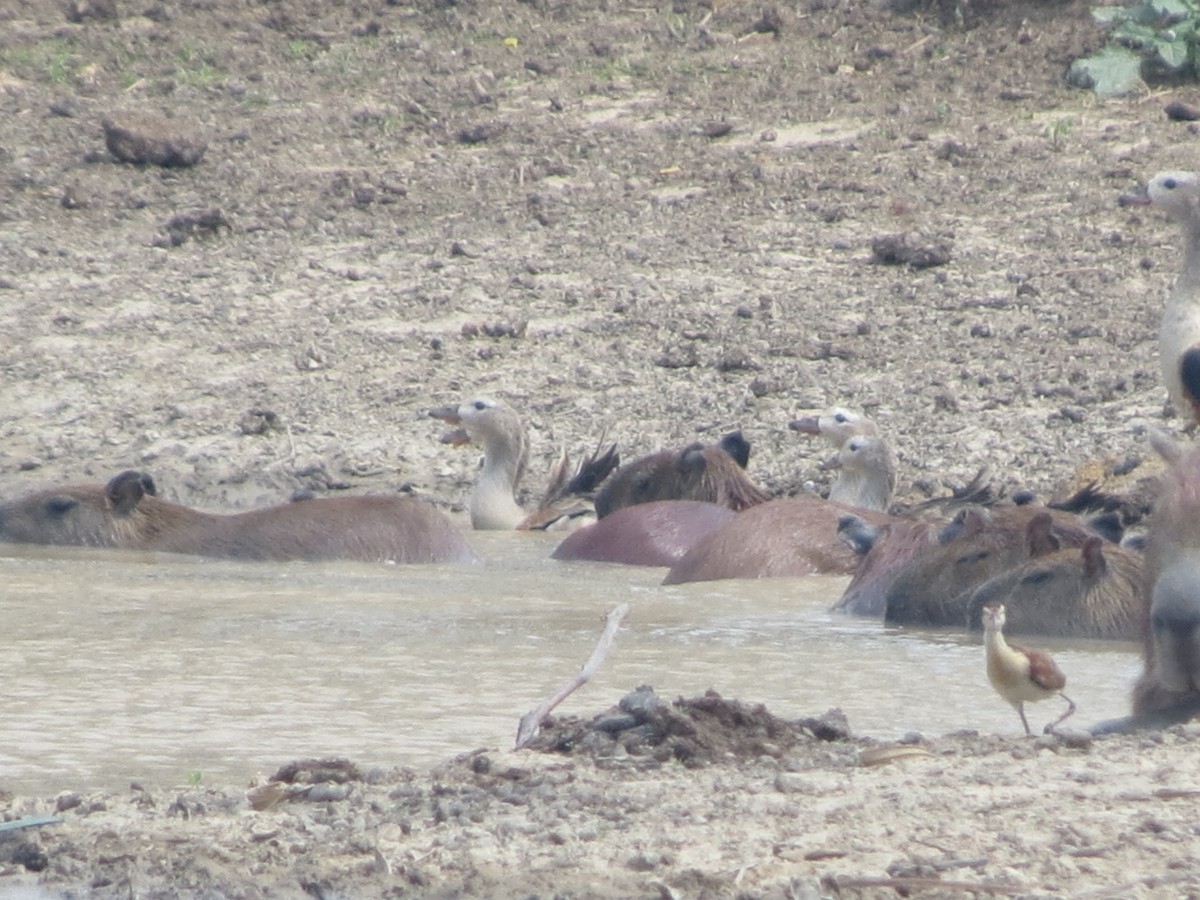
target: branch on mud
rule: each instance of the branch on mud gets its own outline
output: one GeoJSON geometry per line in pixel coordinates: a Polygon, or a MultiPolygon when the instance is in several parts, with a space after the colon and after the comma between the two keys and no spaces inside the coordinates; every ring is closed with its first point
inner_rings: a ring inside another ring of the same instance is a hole
{"type": "Polygon", "coordinates": [[[577,689],[586,683],[597,671],[613,645],[617,631],[631,609],[628,603],[621,603],[607,614],[605,627],[596,647],[587,661],[578,673],[566,682],[550,697],[538,707],[523,716],[520,720],[514,749],[521,749],[534,737],[543,721],[557,705],[577,689]]]}
{"type": "Polygon", "coordinates": [[[861,890],[875,888],[891,889],[905,897],[912,891],[926,890],[947,891],[981,894],[1011,894],[1021,892],[1021,888],[1012,884],[991,884],[960,881],[952,881],[929,877],[859,877],[829,875],[821,878],[822,888],[833,890],[837,895],[843,890],[861,890]]]}
{"type": "Polygon", "coordinates": [[[1116,898],[1127,896],[1139,887],[1147,887],[1152,889],[1168,885],[1182,883],[1196,878],[1195,871],[1177,874],[1165,875],[1149,875],[1118,885],[1103,889],[1090,890],[1071,894],[1072,898],[1116,898]]]}

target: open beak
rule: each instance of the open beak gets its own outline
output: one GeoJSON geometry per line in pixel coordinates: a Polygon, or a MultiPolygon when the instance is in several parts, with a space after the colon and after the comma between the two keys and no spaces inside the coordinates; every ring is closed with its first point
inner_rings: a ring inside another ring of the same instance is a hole
{"type": "MultiPolygon", "coordinates": [[[[440,419],[452,425],[462,425],[462,420],[457,407],[448,406],[430,410],[428,414],[430,417],[440,419]]],[[[457,428],[442,435],[439,439],[441,443],[459,446],[470,443],[470,438],[465,429],[457,428]]]]}

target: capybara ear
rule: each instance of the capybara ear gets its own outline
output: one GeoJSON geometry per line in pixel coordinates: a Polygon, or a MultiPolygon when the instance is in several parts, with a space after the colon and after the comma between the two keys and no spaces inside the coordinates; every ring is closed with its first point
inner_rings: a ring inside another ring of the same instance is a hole
{"type": "Polygon", "coordinates": [[[702,472],[707,466],[707,460],[704,455],[704,446],[698,442],[690,445],[681,451],[678,461],[678,468],[683,472],[690,474],[702,472]]]}
{"type": "Polygon", "coordinates": [[[1053,532],[1053,520],[1050,514],[1046,512],[1040,512],[1031,518],[1026,527],[1026,538],[1030,556],[1035,557],[1056,551],[1061,548],[1061,542],[1053,532]]]}
{"type": "Polygon", "coordinates": [[[111,479],[106,486],[105,492],[115,514],[122,516],[130,515],[146,494],[154,495],[156,490],[153,480],[149,475],[133,470],[126,470],[111,479]]]}
{"type": "Polygon", "coordinates": [[[1081,550],[1084,563],[1084,569],[1085,577],[1090,578],[1100,577],[1107,571],[1108,565],[1103,549],[1103,538],[1096,537],[1087,539],[1081,550]]]}
{"type": "Polygon", "coordinates": [[[729,455],[744,470],[748,465],[751,449],[751,445],[743,436],[739,429],[722,437],[717,446],[729,455]]]}
{"type": "Polygon", "coordinates": [[[975,508],[967,508],[959,511],[952,520],[937,535],[938,543],[943,545],[960,538],[975,536],[983,530],[989,518],[985,511],[975,508]]]}

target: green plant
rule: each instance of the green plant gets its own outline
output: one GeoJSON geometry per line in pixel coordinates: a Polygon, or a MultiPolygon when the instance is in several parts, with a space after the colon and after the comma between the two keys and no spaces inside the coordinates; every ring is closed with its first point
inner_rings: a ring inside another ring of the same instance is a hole
{"type": "Polygon", "coordinates": [[[200,786],[202,779],[202,773],[197,770],[192,770],[187,773],[187,778],[188,784],[192,787],[196,787],[200,786]]]}
{"type": "Polygon", "coordinates": [[[9,49],[0,54],[0,63],[11,68],[23,77],[32,79],[41,78],[57,85],[65,85],[74,79],[77,68],[74,58],[74,48],[64,40],[54,38],[9,49]]]}
{"type": "Polygon", "coordinates": [[[1054,119],[1046,124],[1044,132],[1050,140],[1053,147],[1057,149],[1061,140],[1065,138],[1072,130],[1076,124],[1074,117],[1063,117],[1054,119]]]}
{"type": "Polygon", "coordinates": [[[1196,78],[1200,70],[1197,64],[1200,54],[1200,6],[1190,0],[1140,0],[1132,5],[1123,7],[1108,6],[1095,8],[1092,15],[1097,21],[1112,25],[1111,44],[1092,56],[1073,61],[1067,79],[1076,86],[1093,89],[1097,94],[1114,95],[1131,93],[1143,86],[1145,80],[1176,77],[1196,78]]]}

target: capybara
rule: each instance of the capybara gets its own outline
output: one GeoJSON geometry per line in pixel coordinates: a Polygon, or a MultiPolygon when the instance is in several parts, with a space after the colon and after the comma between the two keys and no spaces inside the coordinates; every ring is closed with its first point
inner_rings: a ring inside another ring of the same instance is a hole
{"type": "Polygon", "coordinates": [[[738,515],[726,507],[707,502],[684,500],[665,500],[625,507],[574,532],[562,541],[552,553],[552,558],[560,560],[590,560],[646,566],[673,566],[693,546],[706,536],[738,515]]]}
{"type": "Polygon", "coordinates": [[[0,507],[0,542],[107,547],[251,560],[322,560],[345,559],[407,563],[474,561],[478,558],[448,518],[431,505],[413,497],[357,496],[307,500],[231,515],[211,514],[157,498],[153,479],[143,472],[125,471],[103,485],[76,485],[38,491],[0,507]]]}
{"type": "Polygon", "coordinates": [[[892,581],[904,565],[937,539],[938,530],[946,523],[919,518],[899,518],[882,526],[876,526],[856,514],[847,514],[838,519],[838,535],[859,557],[852,579],[833,608],[838,611],[867,616],[882,616],[885,610],[887,593],[892,581]]]}
{"type": "Polygon", "coordinates": [[[701,540],[670,569],[664,581],[668,584],[736,578],[753,578],[852,573],[858,565],[858,555],[837,536],[838,518],[854,512],[872,524],[880,526],[892,520],[887,514],[866,510],[857,510],[816,497],[798,497],[769,501],[741,512],[728,523],[701,540]]]}
{"type": "Polygon", "coordinates": [[[1133,713],[1137,716],[1181,710],[1180,720],[1197,711],[1200,698],[1200,444],[1183,450],[1162,436],[1152,436],[1154,446],[1169,463],[1156,509],[1151,518],[1146,557],[1142,620],[1144,669],[1136,684],[1133,696],[1133,713]]]}
{"type": "Polygon", "coordinates": [[[993,577],[976,588],[968,599],[966,625],[971,630],[983,630],[983,608],[1001,603],[1007,611],[1009,634],[1123,640],[1135,640],[1139,636],[1141,621],[1142,557],[1099,537],[1091,537],[1080,547],[1066,548],[1035,556],[1013,570],[993,577]]]}
{"type": "Polygon", "coordinates": [[[596,514],[602,518],[623,507],[659,500],[690,500],[711,502],[739,511],[769,500],[770,495],[752,483],[744,472],[741,463],[748,460],[749,446],[736,431],[716,445],[693,444],[681,449],[665,450],[642,457],[619,468],[602,487],[595,497],[596,514]]]}
{"type": "Polygon", "coordinates": [[[1067,547],[1080,547],[1088,539],[1097,536],[1080,517],[1034,505],[986,509],[968,508],[961,510],[952,522],[939,533],[937,542],[927,546],[897,573],[887,589],[884,617],[888,623],[935,627],[965,627],[966,606],[971,591],[988,579],[1019,566],[1030,557],[1067,547]]]}

